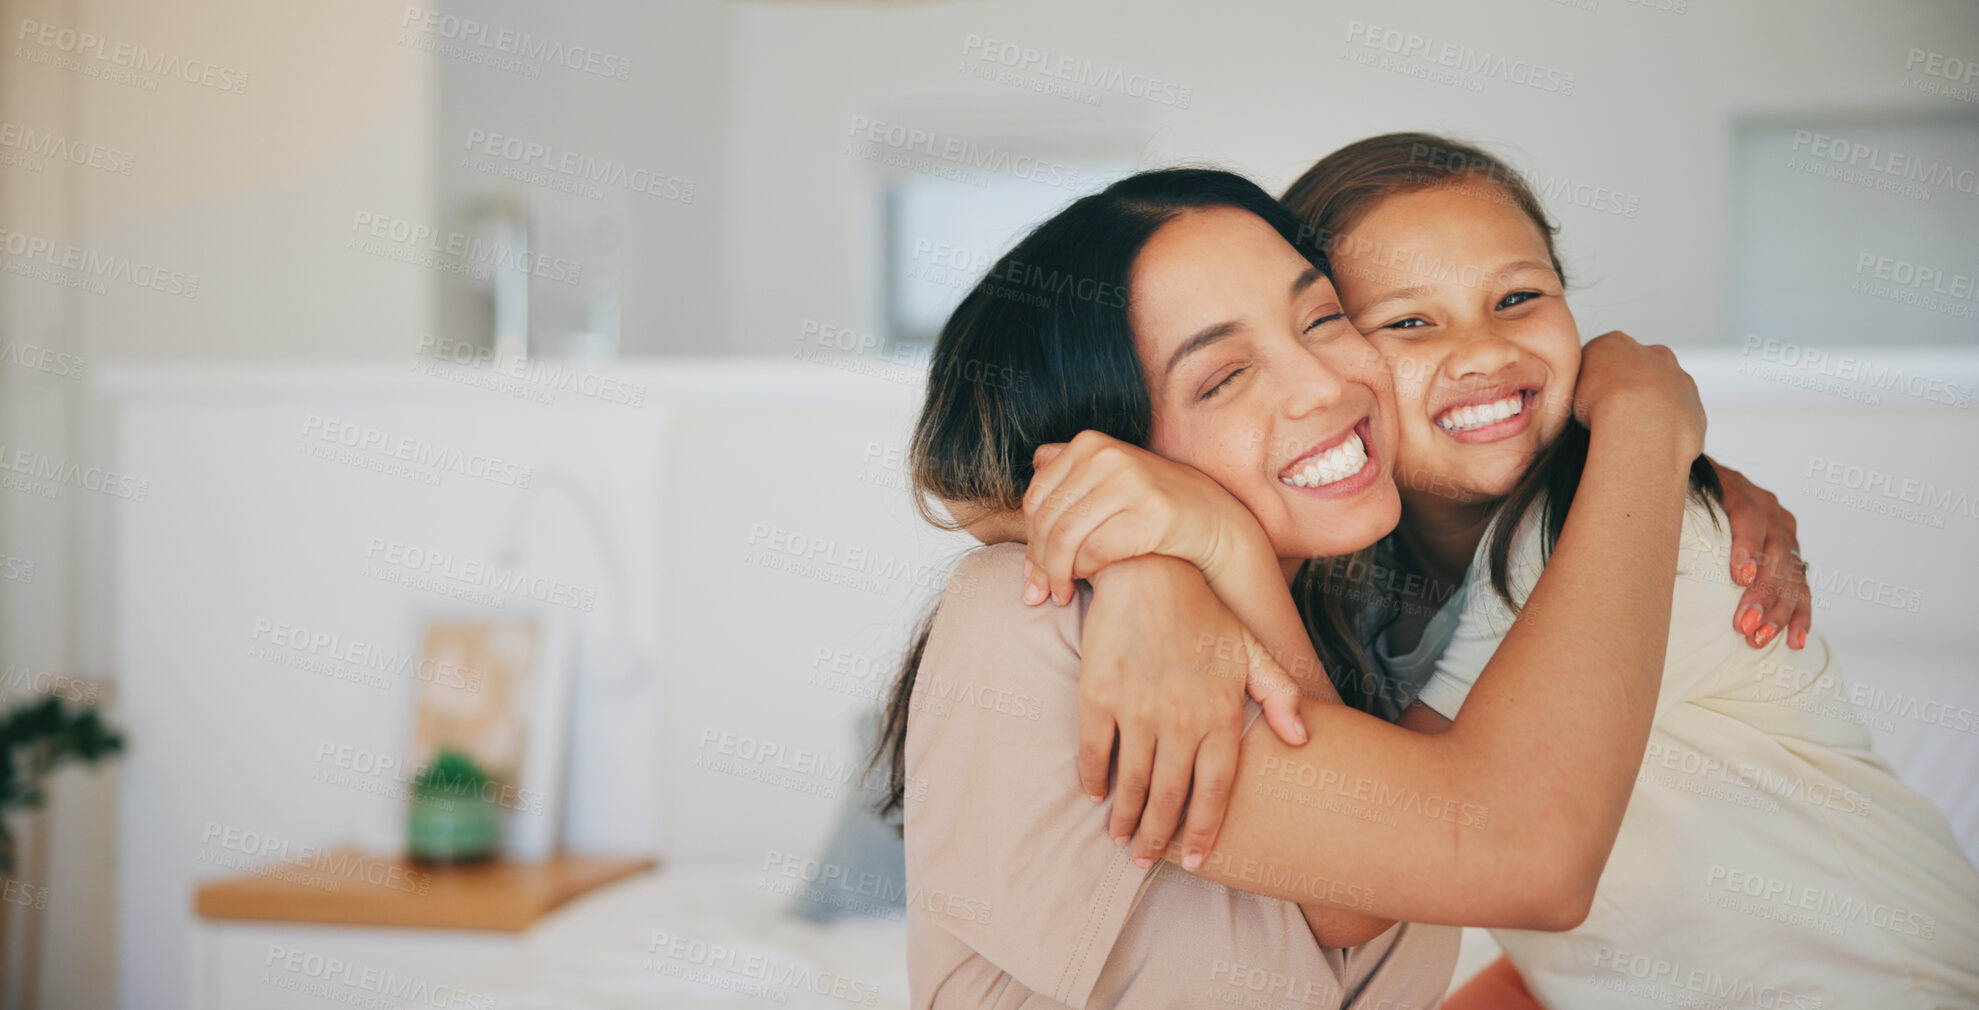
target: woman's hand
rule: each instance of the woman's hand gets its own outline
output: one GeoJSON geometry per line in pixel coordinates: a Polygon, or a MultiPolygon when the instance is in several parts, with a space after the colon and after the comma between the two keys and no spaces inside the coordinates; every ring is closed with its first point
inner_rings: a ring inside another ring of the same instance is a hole
{"type": "Polygon", "coordinates": [[[1187,806],[1187,821],[1178,840],[1186,869],[1193,869],[1212,850],[1227,810],[1236,773],[1247,691],[1260,702],[1274,731],[1292,747],[1306,743],[1297,687],[1208,586],[1201,573],[1184,560],[1149,555],[1111,565],[1095,576],[1093,598],[1084,623],[1079,694],[1079,775],[1082,787],[1097,803],[1106,796],[1110,756],[1118,739],[1118,782],[1107,832],[1120,844],[1133,840],[1133,858],[1145,868],[1165,852],[1187,806]]]}
{"type": "Polygon", "coordinates": [[[1213,575],[1235,536],[1264,536],[1248,509],[1202,472],[1089,429],[1066,443],[1041,445],[1034,454],[1034,475],[1024,497],[1028,570],[1025,602],[1039,603],[1048,595],[1060,606],[1072,600],[1074,580],[1085,578],[1114,562],[1144,555],[1162,554],[1184,560],[1213,575]]]}
{"type": "Polygon", "coordinates": [[[1574,416],[1591,430],[1604,423],[1634,426],[1656,418],[1675,424],[1682,448],[1681,457],[1688,461],[1703,453],[1706,418],[1694,380],[1678,365],[1674,352],[1662,345],[1643,345],[1620,331],[1610,331],[1585,344],[1574,399],[1574,416]]]}
{"type": "Polygon", "coordinates": [[[1753,484],[1744,475],[1713,460],[1724,491],[1723,503],[1732,537],[1730,557],[1731,576],[1735,584],[1748,587],[1734,610],[1733,625],[1752,647],[1763,647],[1784,628],[1789,649],[1803,649],[1811,623],[1811,599],[1806,567],[1800,560],[1796,517],[1781,505],[1777,496],[1753,484]]]}

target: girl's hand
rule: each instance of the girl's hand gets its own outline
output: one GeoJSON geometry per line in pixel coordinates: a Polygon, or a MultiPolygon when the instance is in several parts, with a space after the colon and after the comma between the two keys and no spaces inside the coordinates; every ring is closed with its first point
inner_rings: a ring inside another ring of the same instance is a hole
{"type": "Polygon", "coordinates": [[[1073,583],[1115,562],[1144,555],[1163,554],[1192,563],[1208,574],[1217,570],[1221,552],[1239,535],[1263,535],[1254,518],[1235,498],[1200,471],[1090,429],[1076,435],[1070,443],[1041,445],[1034,454],[1034,474],[1024,498],[1028,568],[1025,601],[1036,605],[1048,595],[1061,606],[1073,599],[1073,583]]]}
{"type": "Polygon", "coordinates": [[[1763,647],[1782,631],[1791,650],[1804,648],[1811,621],[1811,599],[1806,566],[1800,561],[1796,517],[1781,505],[1777,496],[1753,484],[1739,472],[1713,461],[1724,491],[1724,507],[1732,537],[1730,564],[1733,583],[1747,587],[1734,612],[1733,625],[1752,647],[1763,647]]]}
{"type": "Polygon", "coordinates": [[[1175,838],[1186,867],[1193,870],[1214,846],[1231,798],[1244,722],[1246,692],[1259,701],[1273,730],[1292,747],[1306,743],[1297,687],[1208,586],[1199,570],[1175,558],[1148,556],[1117,563],[1097,574],[1082,636],[1078,771],[1083,790],[1098,803],[1106,796],[1111,753],[1118,741],[1118,780],[1107,832],[1122,845],[1132,839],[1134,859],[1144,868],[1161,857],[1175,838]],[[1185,805],[1188,819],[1176,839],[1185,805]]]}
{"type": "Polygon", "coordinates": [[[1675,425],[1681,458],[1689,462],[1703,453],[1706,419],[1696,385],[1678,364],[1674,353],[1663,345],[1643,345],[1618,330],[1597,337],[1584,346],[1574,401],[1574,416],[1591,430],[1604,423],[1636,427],[1658,419],[1675,425]]]}

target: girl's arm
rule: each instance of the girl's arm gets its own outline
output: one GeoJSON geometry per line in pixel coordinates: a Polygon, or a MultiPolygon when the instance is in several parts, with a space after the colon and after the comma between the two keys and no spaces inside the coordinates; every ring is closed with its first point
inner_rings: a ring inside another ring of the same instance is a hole
{"type": "MultiPolygon", "coordinates": [[[[1423,736],[1338,705],[1307,705],[1302,714],[1313,742],[1297,751],[1261,733],[1245,735],[1229,813],[1215,848],[1206,854],[1173,848],[1164,854],[1212,880],[1274,896],[1412,921],[1564,930],[1583,920],[1622,817],[1645,742],[1663,665],[1689,462],[1702,450],[1702,413],[1671,407],[1696,394],[1667,351],[1619,339],[1591,344],[1587,353],[1621,363],[1617,370],[1583,373],[1583,393],[1592,404],[1591,447],[1579,494],[1544,574],[1468,699],[1461,719],[1445,733],[1423,736]]],[[[1275,642],[1260,634],[1264,647],[1296,655],[1306,642],[1275,642]]]]}

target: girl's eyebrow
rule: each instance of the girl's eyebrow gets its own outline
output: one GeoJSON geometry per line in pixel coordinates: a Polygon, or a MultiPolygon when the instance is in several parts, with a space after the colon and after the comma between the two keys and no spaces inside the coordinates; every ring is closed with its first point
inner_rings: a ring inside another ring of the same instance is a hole
{"type": "MultiPolygon", "coordinates": [[[[1432,285],[1416,285],[1390,292],[1364,306],[1359,312],[1369,313],[1389,303],[1432,294],[1436,288],[1432,285]]],[[[1534,270],[1555,273],[1552,264],[1528,259],[1515,261],[1500,266],[1485,276],[1498,276],[1528,270],[1534,270]]]]}

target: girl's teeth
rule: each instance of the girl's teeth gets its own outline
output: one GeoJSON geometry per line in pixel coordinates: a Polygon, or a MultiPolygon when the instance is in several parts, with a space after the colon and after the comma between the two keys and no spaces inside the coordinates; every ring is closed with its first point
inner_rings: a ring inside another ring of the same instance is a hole
{"type": "Polygon", "coordinates": [[[1491,424],[1522,413],[1524,403],[1523,394],[1516,394],[1488,404],[1465,406],[1445,412],[1436,422],[1443,429],[1453,431],[1465,431],[1491,424]]]}
{"type": "Polygon", "coordinates": [[[1341,444],[1308,460],[1302,468],[1281,480],[1290,485],[1303,488],[1321,487],[1350,477],[1357,473],[1366,465],[1368,458],[1365,445],[1356,431],[1341,444]]]}

